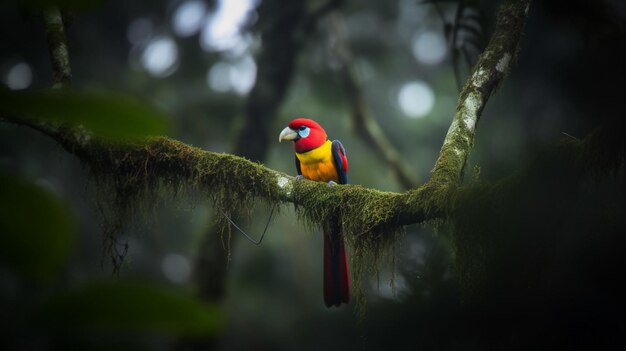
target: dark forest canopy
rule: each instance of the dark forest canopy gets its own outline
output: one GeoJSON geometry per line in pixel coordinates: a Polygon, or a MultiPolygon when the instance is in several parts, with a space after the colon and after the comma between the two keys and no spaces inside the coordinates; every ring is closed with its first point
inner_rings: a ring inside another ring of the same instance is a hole
{"type": "Polygon", "coordinates": [[[0,91],[0,230],[6,239],[0,250],[0,303],[5,311],[3,349],[99,347],[207,349],[288,349],[414,347],[452,349],[571,348],[615,349],[625,347],[625,201],[624,76],[626,7],[618,1],[394,1],[175,1],[76,4],[23,1],[0,5],[5,45],[0,50],[0,68],[4,84],[0,91]],[[273,144],[278,132],[296,115],[315,118],[348,147],[351,184],[334,186],[294,178],[292,147],[273,144]],[[356,303],[328,311],[321,302],[321,227],[338,216],[347,245],[356,303]],[[276,208],[266,239],[259,248],[243,240],[224,213],[256,235],[276,208]]]}

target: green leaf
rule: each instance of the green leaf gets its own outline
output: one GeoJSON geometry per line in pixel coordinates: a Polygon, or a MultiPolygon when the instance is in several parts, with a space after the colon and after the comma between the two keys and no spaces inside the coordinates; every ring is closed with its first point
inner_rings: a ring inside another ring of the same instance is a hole
{"type": "Polygon", "coordinates": [[[126,282],[92,284],[52,298],[36,313],[36,321],[53,330],[80,332],[131,332],[166,333],[176,335],[192,335],[213,336],[220,332],[223,324],[221,315],[217,308],[178,291],[154,285],[126,282]]]}
{"type": "Polygon", "coordinates": [[[118,139],[132,139],[155,135],[162,135],[166,132],[167,118],[161,111],[130,96],[108,91],[80,91],[69,89],[50,89],[52,90],[31,91],[21,90],[0,92],[0,116],[5,115],[20,120],[45,122],[60,126],[66,126],[81,127],[100,137],[118,139]]]}
{"type": "Polygon", "coordinates": [[[20,274],[33,278],[48,278],[58,271],[68,258],[75,241],[75,229],[70,212],[52,193],[16,177],[0,173],[0,263],[6,264],[20,274]]]}

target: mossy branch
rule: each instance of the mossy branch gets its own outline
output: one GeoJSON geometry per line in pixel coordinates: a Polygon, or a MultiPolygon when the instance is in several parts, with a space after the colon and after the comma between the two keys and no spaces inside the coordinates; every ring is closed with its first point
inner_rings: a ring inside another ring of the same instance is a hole
{"type": "Polygon", "coordinates": [[[504,3],[499,9],[495,30],[485,50],[480,56],[460,95],[454,117],[446,136],[438,158],[431,176],[430,183],[446,187],[454,187],[462,181],[465,166],[473,145],[475,130],[483,110],[489,98],[501,83],[505,77],[510,67],[516,60],[519,48],[519,42],[523,32],[531,0],[512,0],[504,3]]]}
{"type": "Polygon", "coordinates": [[[183,189],[206,195],[206,197],[214,200],[227,211],[235,212],[243,200],[253,200],[257,198],[274,203],[294,203],[301,217],[312,224],[324,222],[334,211],[340,211],[350,220],[348,232],[358,236],[378,227],[405,225],[421,222],[434,215],[423,200],[427,197],[420,188],[404,193],[385,192],[356,185],[329,187],[325,183],[296,178],[235,155],[204,150],[164,137],[154,137],[140,143],[130,143],[95,141],[84,147],[76,145],[70,146],[75,154],[97,174],[137,183],[143,187],[164,186],[173,190],[183,189]]]}
{"type": "Polygon", "coordinates": [[[114,186],[112,203],[128,216],[134,213],[139,202],[153,203],[154,198],[160,196],[160,190],[169,190],[176,194],[183,193],[194,194],[212,200],[220,210],[231,213],[242,213],[257,200],[280,204],[293,203],[300,218],[310,225],[322,224],[336,212],[342,213],[344,233],[349,241],[356,242],[366,237],[378,238],[400,226],[418,223],[437,216],[435,209],[428,205],[429,194],[422,187],[403,193],[384,192],[355,185],[328,187],[325,183],[296,178],[235,155],[204,150],[164,137],[154,137],[139,141],[114,141],[82,137],[80,132],[55,128],[42,128],[40,124],[9,116],[4,118],[9,122],[32,127],[52,137],[88,166],[95,180],[114,186]]]}

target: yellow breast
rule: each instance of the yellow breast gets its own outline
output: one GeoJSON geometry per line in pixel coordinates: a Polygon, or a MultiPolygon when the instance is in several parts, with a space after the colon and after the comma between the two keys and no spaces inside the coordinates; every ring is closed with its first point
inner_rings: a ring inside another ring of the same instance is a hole
{"type": "Polygon", "coordinates": [[[304,153],[295,153],[300,163],[302,176],[311,180],[327,182],[332,180],[333,181],[338,182],[338,176],[333,159],[331,148],[332,144],[331,140],[327,140],[322,146],[304,153]]]}

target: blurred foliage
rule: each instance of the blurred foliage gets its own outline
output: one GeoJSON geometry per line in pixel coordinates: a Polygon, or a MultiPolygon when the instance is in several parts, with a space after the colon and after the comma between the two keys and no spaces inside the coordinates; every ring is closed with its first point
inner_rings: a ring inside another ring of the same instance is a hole
{"type": "Polygon", "coordinates": [[[221,313],[213,306],[173,289],[150,284],[118,281],[109,283],[92,284],[63,293],[51,296],[45,303],[34,312],[34,322],[54,331],[81,333],[87,332],[116,333],[154,333],[170,335],[179,335],[213,337],[224,327],[221,313]]]}
{"type": "MultiPolygon", "coordinates": [[[[55,195],[41,187],[29,183],[17,176],[0,173],[0,231],[3,235],[0,247],[0,266],[6,275],[0,295],[0,305],[4,312],[0,321],[12,338],[3,340],[0,346],[21,349],[34,342],[43,348],[46,344],[35,341],[26,342],[19,337],[21,330],[36,328],[38,335],[50,335],[57,345],[80,341],[86,347],[90,348],[101,343],[92,344],[81,335],[111,335],[118,334],[130,336],[145,333],[174,336],[200,336],[205,339],[214,337],[223,327],[221,313],[213,306],[198,300],[186,293],[156,285],[133,282],[113,282],[87,285],[62,292],[50,293],[49,288],[57,284],[61,267],[69,260],[75,241],[75,224],[68,208],[57,199],[55,195]],[[25,286],[33,279],[42,281],[44,289],[37,291],[35,299],[32,295],[13,295],[5,289],[10,285],[25,286]],[[33,304],[34,299],[42,303],[33,304]]],[[[33,334],[28,339],[38,340],[33,334]]]]}
{"type": "Polygon", "coordinates": [[[20,274],[32,278],[45,278],[49,280],[58,273],[62,265],[66,263],[75,243],[76,230],[73,217],[67,207],[51,192],[39,186],[34,185],[16,176],[0,173],[0,233],[2,233],[2,245],[0,245],[0,262],[7,265],[20,274]]]}
{"type": "Polygon", "coordinates": [[[0,91],[0,113],[18,119],[40,123],[48,123],[57,128],[62,127],[78,127],[78,133],[82,127],[88,132],[100,137],[118,139],[134,139],[147,136],[162,135],[166,132],[167,118],[162,112],[150,105],[130,96],[108,91],[80,91],[69,89],[57,89],[37,91],[0,91]]]}

